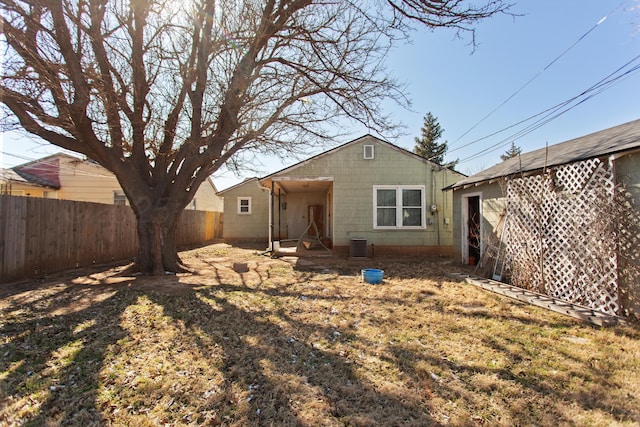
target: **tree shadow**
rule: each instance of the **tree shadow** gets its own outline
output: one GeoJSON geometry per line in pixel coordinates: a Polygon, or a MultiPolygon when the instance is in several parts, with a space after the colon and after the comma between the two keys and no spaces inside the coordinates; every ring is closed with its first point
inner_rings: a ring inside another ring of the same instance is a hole
{"type": "MultiPolygon", "coordinates": [[[[149,296],[164,308],[164,312],[177,321],[196,326],[221,346],[224,354],[225,390],[228,395],[233,388],[249,391],[250,396],[243,420],[252,425],[316,425],[326,423],[328,419],[338,425],[438,425],[429,414],[430,408],[428,402],[411,400],[388,391],[381,390],[380,386],[364,378],[353,359],[313,342],[312,336],[325,336],[329,341],[354,339],[353,335],[337,334],[334,327],[300,322],[281,311],[246,310],[233,303],[223,294],[210,289],[193,292],[179,304],[158,294],[149,296]],[[216,310],[204,301],[212,301],[216,310]]],[[[235,412],[229,407],[221,411],[228,413],[235,412]]],[[[230,291],[229,285],[224,285],[225,293],[230,291]]]]}
{"type": "Polygon", "coordinates": [[[119,327],[119,315],[136,297],[131,293],[122,295],[117,291],[103,287],[67,286],[64,290],[47,295],[48,307],[42,308],[40,299],[19,306],[17,310],[32,313],[23,317],[15,313],[2,322],[0,336],[4,337],[4,342],[0,347],[0,371],[7,373],[2,379],[0,390],[8,411],[18,418],[2,420],[9,424],[18,423],[28,425],[100,425],[102,420],[96,401],[99,379],[99,372],[103,364],[106,349],[125,336],[126,332],[119,327]],[[76,304],[78,291],[96,296],[83,308],[69,307],[76,304]],[[38,407],[22,402],[32,394],[46,397],[38,407]],[[67,314],[52,314],[58,312],[67,314]]]}
{"type": "MultiPolygon", "coordinates": [[[[373,328],[398,329],[403,308],[411,304],[404,294],[370,294],[364,284],[361,296],[355,290],[346,296],[340,294],[338,275],[315,270],[299,272],[284,282],[274,270],[255,268],[247,274],[231,274],[229,266],[209,265],[218,284],[202,286],[175,276],[164,277],[165,289],[179,288],[179,294],[154,290],[154,278],[137,276],[115,284],[96,275],[91,285],[75,280],[54,285],[29,299],[28,292],[12,294],[13,305],[4,310],[0,332],[0,397],[16,418],[7,418],[7,409],[0,410],[0,423],[24,422],[28,425],[99,425],[111,423],[116,411],[144,417],[139,401],[124,405],[128,396],[123,388],[113,391],[115,400],[111,406],[106,385],[111,380],[104,370],[115,358],[135,357],[135,341],[124,354],[118,354],[122,341],[131,340],[133,332],[142,336],[154,334],[153,322],[168,322],[177,335],[163,340],[159,363],[173,363],[183,353],[182,338],[193,344],[200,362],[214,366],[195,375],[210,376],[214,370],[220,376],[219,387],[175,388],[158,381],[130,386],[137,399],[146,390],[163,398],[165,419],[146,419],[148,423],[235,425],[439,425],[445,411],[437,406],[462,399],[468,409],[451,411],[458,414],[475,409],[484,415],[480,421],[469,417],[449,420],[454,426],[490,422],[492,407],[507,412],[515,424],[526,420],[543,425],[555,421],[566,425],[574,422],[563,410],[568,401],[577,401],[580,409],[608,412],[622,423],[639,417],[632,404],[638,400],[616,401],[602,394],[616,385],[606,379],[607,371],[597,366],[570,370],[570,374],[590,385],[571,391],[548,386],[556,378],[547,373],[532,375],[517,358],[526,353],[515,344],[481,330],[466,330],[454,321],[443,334],[470,335],[486,347],[512,361],[512,366],[471,366],[448,356],[435,347],[403,342],[381,342],[356,330],[357,319],[344,324],[306,315],[294,305],[311,299],[318,310],[332,310],[332,305],[349,298],[356,304],[369,305],[388,304],[388,312],[367,320],[373,328]],[[532,410],[515,397],[513,402],[491,400],[495,384],[510,384],[520,393],[549,404],[549,408],[532,410]],[[140,321],[137,331],[123,327],[122,318],[131,306],[140,306],[139,300],[147,301],[138,313],[152,308],[161,314],[155,319],[140,321]],[[178,418],[171,405],[182,400],[198,401],[193,418],[178,418]],[[378,377],[370,364],[373,358],[381,359],[379,363],[399,372],[397,382],[378,377]],[[27,407],[30,395],[43,397],[39,406],[27,407]],[[478,377],[496,379],[492,384],[478,384],[478,377]]],[[[420,301],[419,308],[455,318],[462,316],[482,322],[495,320],[521,323],[527,326],[549,326],[549,322],[539,316],[525,317],[503,310],[498,313],[447,303],[445,290],[434,288],[419,289],[411,295],[420,301]]],[[[574,320],[551,325],[560,328],[575,326],[574,320]]],[[[571,354],[558,354],[560,360],[570,360],[571,354]]],[[[180,382],[198,381],[193,377],[183,377],[180,382]]],[[[576,359],[574,365],[584,366],[584,360],[576,359]]]]}
{"type": "MultiPolygon", "coordinates": [[[[100,425],[107,423],[113,410],[135,411],[134,404],[129,407],[109,407],[98,395],[104,391],[105,359],[121,341],[131,334],[120,325],[122,314],[140,298],[147,298],[176,324],[184,325],[183,333],[189,334],[206,358],[212,342],[221,349],[224,361],[220,371],[224,377],[223,388],[204,410],[218,414],[220,423],[260,425],[316,425],[327,423],[361,425],[438,425],[430,416],[428,402],[407,400],[403,396],[386,391],[363,377],[353,360],[305,339],[312,336],[325,336],[327,341],[352,340],[356,336],[345,333],[340,336],[332,326],[300,322],[287,315],[284,310],[256,307],[242,308],[227,297],[247,286],[222,285],[199,290],[188,288],[181,293],[180,298],[137,287],[135,279],[125,286],[87,285],[71,285],[48,294],[51,304],[45,308],[41,307],[42,297],[20,306],[29,315],[21,317],[17,311],[4,321],[0,329],[4,342],[0,347],[0,371],[7,373],[2,378],[2,397],[15,418],[0,419],[3,422],[30,425],[100,425]],[[79,293],[95,294],[82,309],[75,307],[79,293]],[[26,402],[33,393],[42,398],[38,406],[30,408],[26,402]]],[[[254,291],[278,299],[304,296],[271,289],[267,292],[254,291]]],[[[180,399],[179,392],[171,398],[180,399]]]]}
{"type": "Polygon", "coordinates": [[[486,347],[486,360],[464,360],[464,356],[448,352],[442,354],[419,347],[412,343],[390,343],[385,354],[389,355],[389,362],[399,367],[416,385],[429,388],[444,401],[463,401],[469,417],[483,424],[519,424],[524,420],[533,425],[575,425],[575,408],[584,413],[589,412],[610,414],[615,421],[623,424],[637,422],[640,418],[636,398],[631,397],[620,399],[611,395],[606,391],[622,387],[609,379],[609,370],[591,365],[585,360],[564,352],[555,353],[548,363],[564,367],[561,378],[553,368],[538,369],[530,365],[531,360],[541,355],[528,352],[536,350],[530,349],[515,336],[506,344],[503,337],[498,338],[481,330],[467,330],[466,333],[486,347]],[[491,361],[492,354],[499,354],[503,362],[491,361]],[[562,383],[569,377],[575,385],[571,386],[562,383]],[[567,402],[572,402],[574,409],[567,412],[567,402]],[[514,396],[507,400],[503,396],[514,396]],[[494,393],[501,388],[500,394],[494,393]]]}

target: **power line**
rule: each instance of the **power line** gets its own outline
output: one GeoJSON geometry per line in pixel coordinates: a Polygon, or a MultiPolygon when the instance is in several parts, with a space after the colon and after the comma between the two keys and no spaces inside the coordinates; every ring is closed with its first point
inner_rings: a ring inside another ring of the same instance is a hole
{"type": "MultiPolygon", "coordinates": [[[[560,104],[555,108],[549,110],[553,110],[542,118],[523,129],[503,139],[489,147],[462,160],[465,161],[476,159],[507,145],[514,140],[530,133],[536,130],[569,111],[601,93],[610,87],[620,82],[620,79],[629,77],[631,73],[636,72],[640,70],[640,65],[638,65],[633,68],[622,75],[606,82],[604,87],[594,88],[598,90],[575,104],[561,110],[567,103],[560,104]]],[[[573,101],[578,97],[574,97],[571,101],[573,101]]]]}
{"type": "Polygon", "coordinates": [[[490,135],[476,140],[450,151],[455,151],[462,148],[476,143],[480,141],[503,132],[538,117],[543,116],[527,126],[479,152],[473,154],[459,161],[461,162],[476,159],[507,145],[516,139],[526,135],[534,131],[565,113],[569,111],[624,80],[636,72],[640,71],[640,64],[637,64],[620,74],[617,74],[639,59],[640,55],[638,55],[590,87],[579,94],[554,106],[491,134],[490,135]]]}
{"type": "Polygon", "coordinates": [[[551,107],[508,126],[485,136],[476,139],[456,148],[448,151],[450,152],[454,152],[472,145],[504,132],[515,127],[551,111],[558,109],[572,102],[578,98],[594,90],[607,83],[607,78],[614,81],[631,73],[638,67],[637,65],[621,75],[617,77],[612,77],[617,73],[639,59],[640,55],[638,55],[593,85],[579,94],[551,107]]]}
{"type": "Polygon", "coordinates": [[[481,124],[527,87],[531,83],[536,79],[544,72],[565,55],[580,42],[585,38],[607,19],[607,17],[617,11],[627,0],[623,0],[617,7],[613,9],[582,35],[573,43],[560,54],[557,56],[541,70],[526,82],[511,95],[476,123],[469,129],[457,138],[453,143],[454,144],[464,137],[481,124]]]}

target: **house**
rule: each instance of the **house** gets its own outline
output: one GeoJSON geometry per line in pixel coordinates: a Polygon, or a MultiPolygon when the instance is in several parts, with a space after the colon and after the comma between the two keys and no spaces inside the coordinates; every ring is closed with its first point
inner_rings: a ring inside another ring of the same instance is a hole
{"type": "Polygon", "coordinates": [[[640,119],[511,158],[477,174],[461,179],[448,188],[453,190],[453,251],[455,261],[466,264],[478,264],[490,276],[504,277],[518,286],[613,314],[640,314],[640,140],[640,119]]]}
{"type": "Polygon", "coordinates": [[[30,176],[29,180],[12,169],[3,169],[0,169],[0,194],[6,194],[46,198],[57,198],[57,192],[59,185],[30,176]]]}
{"type": "Polygon", "coordinates": [[[269,242],[269,198],[267,189],[260,187],[257,177],[249,178],[238,184],[219,192],[218,195],[223,197],[224,203],[224,216],[223,239],[228,242],[269,242]]]}
{"type": "Polygon", "coordinates": [[[225,216],[224,239],[235,239],[277,241],[311,239],[319,241],[337,253],[350,253],[357,247],[358,256],[391,254],[412,255],[422,254],[451,255],[453,240],[451,194],[442,192],[441,188],[452,184],[464,175],[438,165],[399,147],[370,135],[366,135],[260,179],[246,181],[221,193],[225,198],[225,216]]]}
{"type": "MultiPolygon", "coordinates": [[[[24,196],[49,198],[110,204],[127,204],[126,197],[115,176],[109,171],[95,162],[78,158],[64,153],[57,153],[46,157],[7,169],[3,169],[0,178],[0,193],[24,196]]],[[[217,191],[211,179],[202,184],[188,208],[192,209],[222,212],[222,199],[217,196],[217,191]]]]}

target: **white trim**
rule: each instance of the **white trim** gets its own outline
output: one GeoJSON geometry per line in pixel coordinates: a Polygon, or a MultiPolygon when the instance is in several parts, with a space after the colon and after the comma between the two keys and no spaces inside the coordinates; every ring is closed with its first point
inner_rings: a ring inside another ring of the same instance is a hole
{"type": "Polygon", "coordinates": [[[426,229],[426,191],[424,185],[377,185],[373,187],[373,229],[382,230],[419,230],[426,229]],[[421,203],[420,207],[421,211],[421,226],[403,226],[402,223],[402,190],[421,190],[421,203]],[[378,207],[377,198],[377,190],[396,190],[396,226],[381,226],[377,225],[377,211],[378,207]]]}
{"type": "MultiPolygon", "coordinates": [[[[298,177],[292,176],[294,177],[285,176],[287,177],[274,177],[270,179],[275,182],[295,181],[306,182],[310,182],[323,181],[330,182],[334,181],[334,177],[326,177],[322,176],[316,177],[298,177]]],[[[263,187],[267,189],[269,188],[263,187]]]]}
{"type": "Polygon", "coordinates": [[[371,144],[366,144],[364,145],[363,146],[363,158],[368,160],[369,159],[374,159],[375,155],[375,150],[374,148],[375,146],[371,144]]]}
{"type": "Polygon", "coordinates": [[[251,215],[252,211],[252,198],[250,197],[237,197],[237,214],[240,215],[251,215]],[[244,201],[248,201],[246,205],[242,205],[244,201]],[[248,210],[245,212],[243,212],[243,208],[245,208],[248,210]]]}
{"type": "Polygon", "coordinates": [[[58,192],[55,190],[43,190],[43,198],[52,199],[58,199],[58,192]]]}

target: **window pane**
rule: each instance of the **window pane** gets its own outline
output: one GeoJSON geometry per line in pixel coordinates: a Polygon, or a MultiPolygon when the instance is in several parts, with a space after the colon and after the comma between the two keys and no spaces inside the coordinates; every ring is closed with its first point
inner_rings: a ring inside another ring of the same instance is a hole
{"type": "Polygon", "coordinates": [[[249,198],[238,198],[238,213],[243,214],[250,214],[251,212],[251,199],[249,198]]]}
{"type": "Polygon", "coordinates": [[[402,191],[403,206],[408,207],[406,206],[413,207],[420,207],[422,203],[421,196],[421,189],[407,189],[402,191]]]}
{"type": "Polygon", "coordinates": [[[377,189],[377,207],[383,206],[387,206],[396,207],[396,189],[377,189]]]}
{"type": "Polygon", "coordinates": [[[422,219],[422,208],[403,208],[403,226],[422,226],[421,217],[422,219]]]}
{"type": "Polygon", "coordinates": [[[377,226],[396,226],[396,208],[377,208],[377,226]]]}

